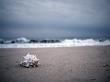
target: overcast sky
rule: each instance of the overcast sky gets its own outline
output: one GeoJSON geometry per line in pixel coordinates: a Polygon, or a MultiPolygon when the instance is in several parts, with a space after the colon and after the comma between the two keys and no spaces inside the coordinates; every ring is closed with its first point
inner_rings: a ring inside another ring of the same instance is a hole
{"type": "Polygon", "coordinates": [[[69,37],[82,36],[86,36],[89,32],[89,35],[94,36],[97,34],[99,36],[105,36],[105,35],[109,37],[110,35],[109,30],[110,32],[110,0],[0,0],[0,37],[19,37],[23,36],[26,37],[32,37],[36,38],[43,37],[48,37],[46,38],[53,37],[69,37]]]}

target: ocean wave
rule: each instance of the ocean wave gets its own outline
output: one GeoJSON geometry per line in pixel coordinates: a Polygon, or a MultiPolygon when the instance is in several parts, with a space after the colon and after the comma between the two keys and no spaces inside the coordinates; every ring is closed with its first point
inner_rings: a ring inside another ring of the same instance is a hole
{"type": "Polygon", "coordinates": [[[9,44],[22,43],[57,43],[61,41],[59,40],[54,40],[48,39],[40,40],[32,39],[28,39],[24,37],[19,38],[10,40],[8,40],[0,39],[0,44],[9,44]]]}
{"type": "MultiPolygon", "coordinates": [[[[31,41],[33,41],[25,38],[20,38],[15,40],[17,42],[12,43],[11,39],[8,43],[9,44],[5,43],[1,43],[0,46],[0,48],[39,48],[54,47],[66,47],[81,46],[105,46],[110,45],[110,40],[101,40],[87,39],[82,39],[84,40],[80,39],[70,39],[60,40],[62,41],[58,40],[53,41],[55,40],[41,40],[43,41],[39,43],[38,41],[34,42],[29,42],[31,41]]],[[[3,41],[3,39],[0,40],[3,41]]]]}

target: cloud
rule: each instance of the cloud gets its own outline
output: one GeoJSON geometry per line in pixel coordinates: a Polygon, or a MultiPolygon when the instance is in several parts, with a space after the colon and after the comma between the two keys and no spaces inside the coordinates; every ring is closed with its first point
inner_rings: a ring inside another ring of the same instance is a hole
{"type": "Polygon", "coordinates": [[[27,0],[4,0],[3,2],[2,0],[3,8],[2,6],[0,15],[5,18],[3,18],[1,19],[12,20],[24,21],[35,22],[54,22],[67,23],[71,24],[70,23],[74,25],[75,24],[82,24],[80,25],[86,24],[91,25],[98,24],[98,25],[107,23],[110,19],[108,19],[110,11],[109,8],[110,8],[109,4],[110,2],[107,0],[75,0],[27,0]]]}

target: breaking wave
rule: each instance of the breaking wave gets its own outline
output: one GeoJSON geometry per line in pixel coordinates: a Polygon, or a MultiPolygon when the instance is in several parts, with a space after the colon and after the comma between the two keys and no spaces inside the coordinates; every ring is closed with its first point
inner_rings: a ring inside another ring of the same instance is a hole
{"type": "Polygon", "coordinates": [[[80,39],[72,39],[58,40],[40,40],[42,41],[34,40],[30,40],[26,38],[25,38],[21,37],[23,38],[18,38],[14,40],[7,40],[9,41],[1,39],[0,40],[0,48],[41,48],[56,47],[66,47],[81,46],[105,46],[110,45],[110,40],[102,40],[88,39],[82,39],[84,40],[80,39]]]}

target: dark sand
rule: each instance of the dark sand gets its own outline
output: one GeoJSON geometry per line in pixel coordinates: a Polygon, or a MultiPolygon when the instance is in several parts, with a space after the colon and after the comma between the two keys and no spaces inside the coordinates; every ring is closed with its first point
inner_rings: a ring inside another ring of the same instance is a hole
{"type": "Polygon", "coordinates": [[[110,82],[110,46],[101,47],[101,46],[99,47],[80,47],[62,48],[53,48],[29,49],[0,49],[0,82],[110,82]],[[27,52],[31,52],[33,54],[37,54],[38,58],[40,59],[40,63],[39,67],[35,68],[25,68],[21,67],[18,65],[23,56],[26,55],[27,52]]]}

